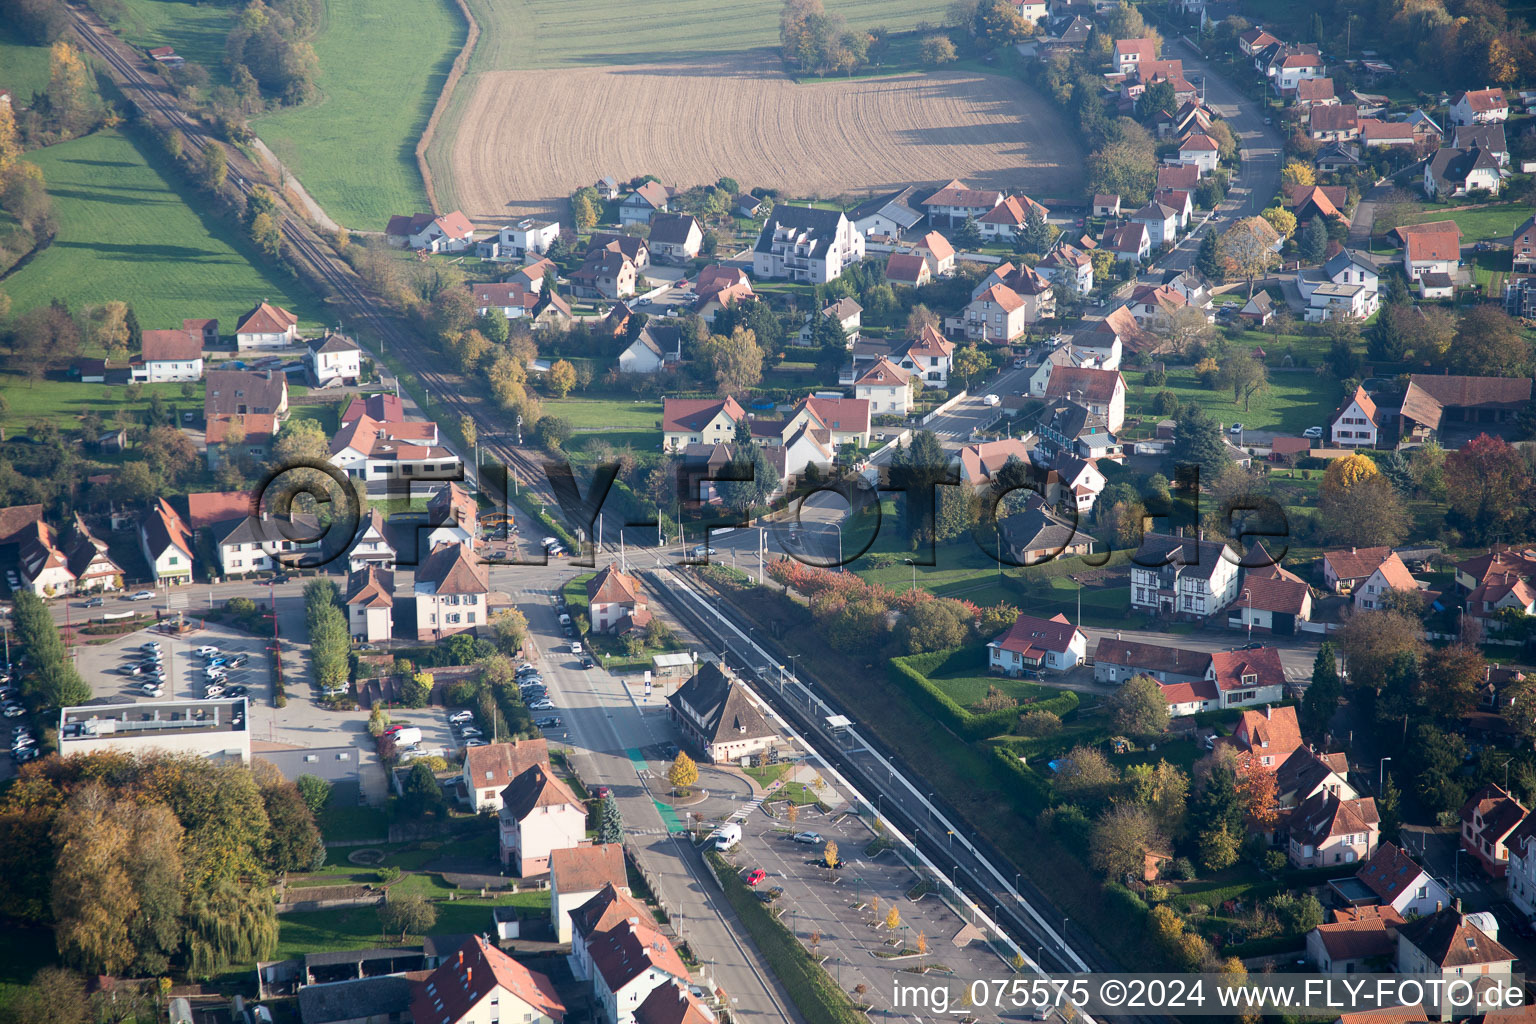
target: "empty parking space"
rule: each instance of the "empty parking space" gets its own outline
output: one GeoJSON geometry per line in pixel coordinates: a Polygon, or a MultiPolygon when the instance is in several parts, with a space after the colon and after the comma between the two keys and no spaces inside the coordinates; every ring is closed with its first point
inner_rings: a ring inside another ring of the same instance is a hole
{"type": "Polygon", "coordinates": [[[100,645],[76,645],[77,668],[96,698],[139,701],[192,699],[204,696],[210,680],[208,660],[197,652],[204,646],[217,647],[219,655],[232,662],[243,655],[243,664],[226,664],[221,686],[247,686],[254,703],[269,696],[270,686],[267,653],[262,639],[230,629],[212,626],[178,638],[143,629],[100,645]],[[146,691],[145,684],[156,680],[155,660],[144,647],[152,642],[160,644],[158,664],[165,677],[158,697],[146,691]]]}

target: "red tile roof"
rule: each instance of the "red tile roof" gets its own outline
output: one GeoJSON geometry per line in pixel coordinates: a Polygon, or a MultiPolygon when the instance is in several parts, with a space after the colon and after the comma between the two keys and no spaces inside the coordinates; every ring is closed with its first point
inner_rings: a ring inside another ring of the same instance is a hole
{"type": "MultiPolygon", "coordinates": [[[[602,977],[609,991],[616,992],[653,968],[684,982],[692,980],[686,967],[670,942],[658,929],[643,922],[637,926],[626,920],[613,929],[594,937],[587,947],[595,969],[602,977]]],[[[563,851],[556,851],[551,857],[551,861],[563,851]]]]}
{"type": "Polygon", "coordinates": [[[573,931],[585,937],[610,930],[625,920],[630,920],[635,923],[650,923],[654,921],[653,915],[629,894],[628,890],[608,881],[595,895],[571,913],[573,931]]]}
{"type": "Polygon", "coordinates": [[[903,387],[907,385],[911,375],[884,357],[882,357],[855,382],[855,386],[878,387],[903,387]]]}
{"type": "Polygon", "coordinates": [[[202,357],[202,336],[183,330],[147,330],[142,333],[142,361],[146,363],[160,361],[194,361],[202,357]]]}
{"type": "Polygon", "coordinates": [[[462,777],[471,789],[502,788],[533,764],[549,764],[547,741],[542,737],[533,739],[505,742],[468,748],[462,777]]]}
{"type": "Polygon", "coordinates": [[[1189,151],[1194,152],[1215,152],[1219,150],[1219,145],[1215,140],[1204,134],[1196,134],[1191,136],[1182,143],[1179,148],[1181,152],[1189,151]]]}
{"type": "Polygon", "coordinates": [[[1367,547],[1325,552],[1323,558],[1325,565],[1330,568],[1334,577],[1342,581],[1367,579],[1388,555],[1392,553],[1389,547],[1367,547]]]}
{"type": "Polygon", "coordinates": [[[561,893],[567,894],[598,891],[608,883],[618,887],[627,887],[627,878],[622,844],[610,843],[581,846],[553,851],[550,857],[550,870],[552,882],[561,893]]]}
{"type": "Polygon", "coordinates": [[[747,414],[733,397],[721,399],[680,399],[668,398],[664,400],[663,422],[662,426],[663,432],[684,432],[701,429],[712,420],[723,410],[733,422],[738,421],[747,414]]]}
{"type": "Polygon", "coordinates": [[[1460,258],[1460,229],[1452,220],[1400,227],[1395,229],[1406,241],[1407,254],[1410,261],[1454,261],[1460,258]]]}
{"type": "Polygon", "coordinates": [[[1508,104],[1502,89],[1496,88],[1489,88],[1480,90],[1470,90],[1463,93],[1453,101],[1453,105],[1465,100],[1470,109],[1477,112],[1489,112],[1507,108],[1508,104]]]}
{"type": "Polygon", "coordinates": [[[1241,740],[1245,739],[1250,750],[1261,751],[1274,758],[1272,765],[1277,768],[1291,753],[1303,744],[1295,707],[1290,706],[1276,708],[1267,707],[1262,710],[1243,710],[1238,727],[1234,734],[1241,740]]]}
{"type": "MultiPolygon", "coordinates": [[[[433,971],[416,989],[410,1015],[417,1024],[455,1024],[466,1017],[498,988],[531,1009],[534,1016],[547,1016],[556,1021],[563,1020],[566,1010],[549,978],[524,966],[480,937],[476,936],[466,941],[459,951],[433,971]]],[[[504,997],[497,1016],[504,1020],[518,1020],[523,1012],[520,1008],[507,1005],[504,997]]]]}
{"type": "Polygon", "coordinates": [[[1192,164],[1179,164],[1181,165],[1164,166],[1158,167],[1156,188],[1192,189],[1198,184],[1199,176],[1199,168],[1192,164]]]}
{"type": "Polygon", "coordinates": [[[927,262],[923,256],[913,253],[893,253],[887,258],[886,275],[887,279],[899,283],[915,285],[926,276],[927,262]]]}
{"type": "Polygon", "coordinates": [[[637,1024],[714,1024],[716,1018],[685,985],[673,981],[657,987],[635,1010],[634,1014],[637,1024]]]}
{"type": "Polygon", "coordinates": [[[1058,366],[1052,370],[1046,391],[1046,398],[1068,398],[1078,393],[1083,401],[1105,403],[1111,402],[1118,388],[1123,388],[1123,378],[1118,370],[1106,370],[1086,367],[1058,366]]]}
{"type": "Polygon", "coordinates": [[[1262,647],[1254,650],[1219,652],[1212,652],[1210,671],[1219,689],[1225,691],[1249,687],[1283,686],[1285,679],[1278,649],[1273,647],[1262,647]],[[1244,683],[1242,678],[1246,675],[1257,676],[1256,681],[1244,683]]]}
{"type": "Polygon", "coordinates": [[[955,251],[946,238],[937,231],[930,231],[924,236],[922,243],[937,261],[949,260],[954,257],[955,251]]]}
{"type": "Polygon", "coordinates": [[[434,584],[436,594],[484,594],[490,592],[486,565],[475,557],[468,544],[445,542],[437,544],[425,561],[417,570],[415,576],[415,585],[434,584]]]}
{"type": "Polygon", "coordinates": [[[983,207],[991,209],[1002,200],[1002,193],[995,190],[981,190],[971,189],[956,178],[922,201],[920,205],[928,206],[983,207]]]}
{"type": "Polygon", "coordinates": [[[1424,872],[1405,851],[1390,842],[1382,842],[1372,856],[1356,873],[1356,877],[1376,894],[1383,904],[1389,905],[1412,887],[1424,872]]]}
{"type": "Polygon", "coordinates": [[[640,600],[638,584],[635,578],[624,574],[617,569],[611,562],[585,584],[590,605],[610,603],[633,604],[640,600]]]}
{"type": "Polygon", "coordinates": [[[977,296],[973,302],[989,302],[996,305],[1006,312],[1012,312],[1022,308],[1025,304],[1023,299],[1011,288],[1002,284],[995,284],[977,296]]]}
{"type": "Polygon", "coordinates": [[[345,603],[365,608],[392,608],[394,604],[393,593],[393,572],[373,565],[369,565],[349,575],[345,603]]]}
{"type": "Polygon", "coordinates": [[[1038,658],[1045,652],[1063,653],[1068,651],[1074,639],[1082,632],[1071,624],[1064,614],[1059,613],[1048,620],[1021,613],[1010,628],[993,639],[988,646],[995,646],[1004,650],[1038,658]]]}
{"type": "Polygon", "coordinates": [[[397,396],[389,393],[382,393],[370,395],[354,397],[340,416],[340,423],[344,425],[364,416],[383,423],[399,423],[404,421],[403,401],[397,396]]]}
{"type": "Polygon", "coordinates": [[[190,528],[194,531],[225,521],[247,518],[253,514],[256,492],[250,491],[231,491],[227,492],[207,492],[189,493],[186,498],[188,511],[187,521],[190,528]]]}
{"type": "Polygon", "coordinates": [[[285,309],[262,302],[242,317],[236,328],[237,334],[272,334],[283,333],[298,323],[296,315],[285,309]]]}

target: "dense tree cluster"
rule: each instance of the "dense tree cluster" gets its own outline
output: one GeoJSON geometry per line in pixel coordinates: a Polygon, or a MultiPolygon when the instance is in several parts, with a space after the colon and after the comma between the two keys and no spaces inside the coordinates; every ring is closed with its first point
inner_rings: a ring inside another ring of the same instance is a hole
{"type": "Polygon", "coordinates": [[[311,869],[324,862],[324,848],[311,811],[297,787],[261,761],[253,767],[219,764],[197,756],[131,756],[95,754],[64,759],[50,758],[28,766],[0,804],[0,858],[8,881],[0,905],[10,920],[53,924],[62,959],[88,973],[164,973],[173,966],[197,977],[210,977],[231,963],[270,958],[276,949],[277,921],[269,887],[275,872],[311,869]]]}
{"type": "Polygon", "coordinates": [[[871,36],[869,32],[849,29],[842,15],[827,12],[820,0],[786,0],[781,15],[781,43],[783,60],[802,71],[823,75],[835,72],[849,74],[865,65],[869,59],[871,36]]]}
{"type": "Polygon", "coordinates": [[[257,0],[252,0],[243,10],[226,40],[225,63],[232,80],[249,91],[251,83],[278,97],[286,104],[297,104],[313,99],[317,94],[315,80],[319,72],[319,60],[310,41],[319,25],[319,10],[312,0],[275,0],[270,4],[257,0]]]}

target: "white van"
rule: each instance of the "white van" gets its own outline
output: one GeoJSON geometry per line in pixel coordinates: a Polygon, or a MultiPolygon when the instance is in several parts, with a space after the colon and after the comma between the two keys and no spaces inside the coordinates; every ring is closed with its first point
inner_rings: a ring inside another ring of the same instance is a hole
{"type": "Polygon", "coordinates": [[[563,627],[571,625],[572,620],[569,614],[563,613],[559,615],[559,624],[563,627]]]}
{"type": "Polygon", "coordinates": [[[728,850],[735,846],[742,839],[742,829],[739,823],[730,823],[720,827],[715,836],[715,848],[720,851],[728,850]]]}

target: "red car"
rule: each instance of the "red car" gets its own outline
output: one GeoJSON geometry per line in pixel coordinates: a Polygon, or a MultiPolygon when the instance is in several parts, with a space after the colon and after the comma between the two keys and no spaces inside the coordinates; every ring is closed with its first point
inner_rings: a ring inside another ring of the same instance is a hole
{"type": "Polygon", "coordinates": [[[758,868],[750,872],[746,878],[746,883],[750,886],[754,887],[768,878],[765,870],[758,868]]]}
{"type": "Polygon", "coordinates": [[[385,735],[390,735],[402,730],[406,727],[402,724],[392,724],[384,728],[383,733],[385,735]]]}

